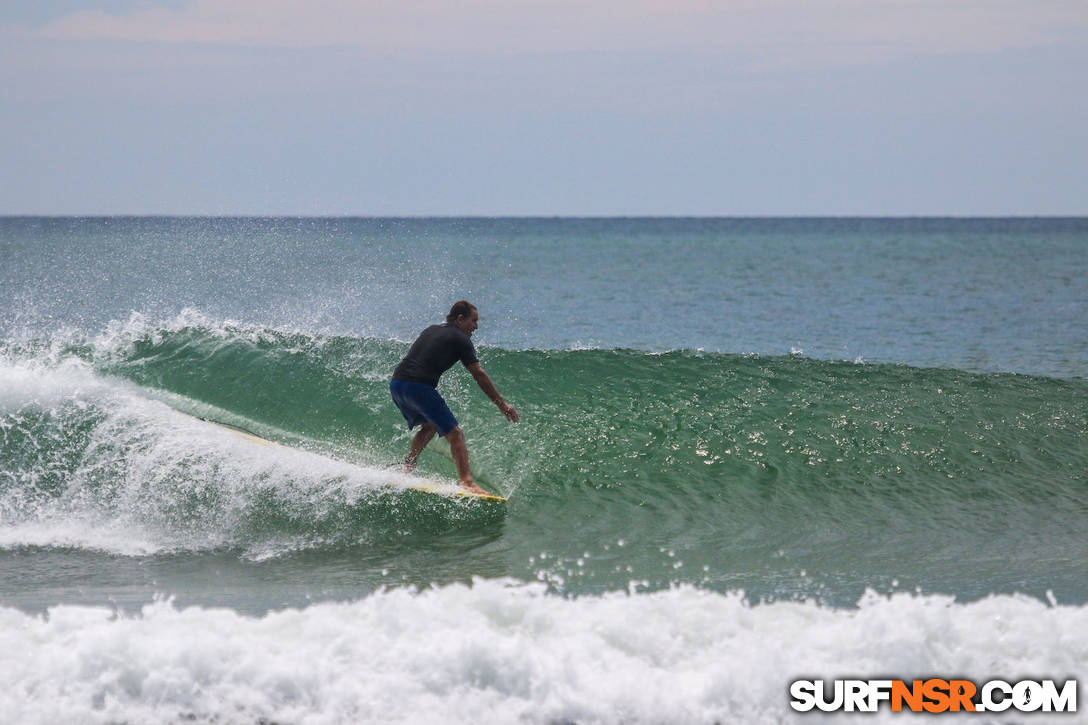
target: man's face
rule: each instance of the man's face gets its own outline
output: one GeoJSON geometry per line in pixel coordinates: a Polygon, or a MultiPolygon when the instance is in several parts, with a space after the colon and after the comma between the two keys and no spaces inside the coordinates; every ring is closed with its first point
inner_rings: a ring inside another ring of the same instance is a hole
{"type": "Polygon", "coordinates": [[[473,309],[468,316],[460,318],[455,322],[456,326],[471,337],[473,333],[478,327],[478,320],[479,318],[478,311],[473,309]]]}

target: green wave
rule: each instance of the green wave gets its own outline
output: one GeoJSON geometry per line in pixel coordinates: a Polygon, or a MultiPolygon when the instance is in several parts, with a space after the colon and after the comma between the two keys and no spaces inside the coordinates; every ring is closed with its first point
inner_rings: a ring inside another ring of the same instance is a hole
{"type": "MultiPolygon", "coordinates": [[[[1027,487],[1037,495],[1054,495],[1055,487],[1084,481],[1088,463],[1088,382],[1013,375],[984,375],[948,370],[819,361],[797,357],[760,357],[674,352],[655,354],[623,350],[511,351],[483,348],[480,359],[504,393],[523,412],[524,425],[509,426],[459,367],[448,372],[440,387],[491,470],[529,484],[533,476],[563,488],[596,487],[650,481],[712,491],[715,481],[740,478],[753,484],[840,491],[953,489],[1013,495],[1027,487]]],[[[331,446],[367,450],[395,460],[402,454],[401,419],[389,399],[387,377],[408,346],[398,342],[260,331],[186,328],[139,338],[98,367],[104,372],[229,410],[258,423],[327,442],[331,446]]]]}
{"type": "MultiPolygon", "coordinates": [[[[504,395],[521,412],[522,424],[509,425],[458,367],[447,373],[440,387],[467,433],[474,470],[490,485],[511,497],[511,510],[543,526],[550,516],[589,522],[603,541],[659,527],[703,539],[726,537],[740,549],[748,542],[833,546],[836,537],[898,535],[898,546],[922,543],[934,532],[958,531],[982,541],[1000,530],[1047,537],[1048,547],[1077,532],[1088,505],[1088,382],[823,361],[795,357],[757,357],[677,351],[657,354],[623,350],[513,351],[482,347],[480,358],[504,395]]],[[[408,347],[402,342],[214,325],[151,329],[104,344],[70,344],[61,355],[82,359],[100,379],[124,381],[193,415],[215,410],[267,437],[343,460],[393,465],[405,454],[410,437],[388,396],[388,375],[408,347]]],[[[157,504],[151,494],[140,503],[176,530],[193,521],[230,545],[286,535],[335,545],[440,529],[449,524],[449,512],[399,499],[293,495],[254,479],[246,496],[230,505],[207,477],[199,487],[183,456],[159,462],[158,484],[179,492],[157,504]]],[[[147,430],[109,415],[106,409],[72,403],[39,410],[32,405],[3,411],[5,504],[9,510],[71,493],[74,471],[83,476],[84,496],[102,506],[132,467],[87,474],[88,452],[105,437],[104,426],[128,427],[114,461],[146,456],[147,430]]],[[[452,478],[452,462],[430,450],[421,462],[422,472],[452,478]]],[[[495,523],[475,516],[470,525],[495,523]]]]}

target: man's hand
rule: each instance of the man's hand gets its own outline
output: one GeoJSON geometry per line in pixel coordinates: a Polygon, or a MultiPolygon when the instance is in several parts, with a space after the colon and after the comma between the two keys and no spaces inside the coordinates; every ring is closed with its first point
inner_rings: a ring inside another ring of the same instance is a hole
{"type": "Polygon", "coordinates": [[[515,423],[519,422],[519,416],[516,410],[504,400],[499,394],[493,383],[478,361],[466,367],[485,394],[495,403],[506,418],[515,423]]]}
{"type": "Polygon", "coordinates": [[[512,422],[517,423],[519,422],[519,416],[515,408],[504,401],[498,405],[500,410],[507,419],[512,422]]]}

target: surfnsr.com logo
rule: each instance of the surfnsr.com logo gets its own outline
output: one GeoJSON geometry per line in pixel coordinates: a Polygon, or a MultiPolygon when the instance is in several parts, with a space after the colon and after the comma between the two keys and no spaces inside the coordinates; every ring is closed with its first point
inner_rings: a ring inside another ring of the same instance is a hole
{"type": "Polygon", "coordinates": [[[1059,687],[1054,680],[1024,680],[1013,683],[994,679],[979,685],[969,680],[932,678],[926,680],[858,679],[837,679],[830,683],[820,680],[796,680],[790,684],[791,707],[800,713],[817,709],[822,711],[875,712],[886,702],[894,712],[905,710],[932,713],[959,712],[1002,712],[1012,708],[1020,712],[1077,712],[1077,680],[1067,680],[1059,687]]]}

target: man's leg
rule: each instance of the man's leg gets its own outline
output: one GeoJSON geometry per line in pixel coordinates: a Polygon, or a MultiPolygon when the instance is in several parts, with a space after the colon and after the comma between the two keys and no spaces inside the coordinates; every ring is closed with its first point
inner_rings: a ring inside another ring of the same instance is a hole
{"type": "Polygon", "coordinates": [[[415,469],[418,457],[426,446],[434,436],[437,431],[436,427],[429,422],[425,422],[414,436],[409,454],[405,460],[405,472],[410,473],[415,469]]]}
{"type": "Polygon", "coordinates": [[[446,436],[450,446],[452,456],[456,465],[460,481],[462,487],[474,492],[487,494],[487,492],[474,483],[470,470],[467,449],[463,432],[459,426],[449,432],[446,436]]]}

